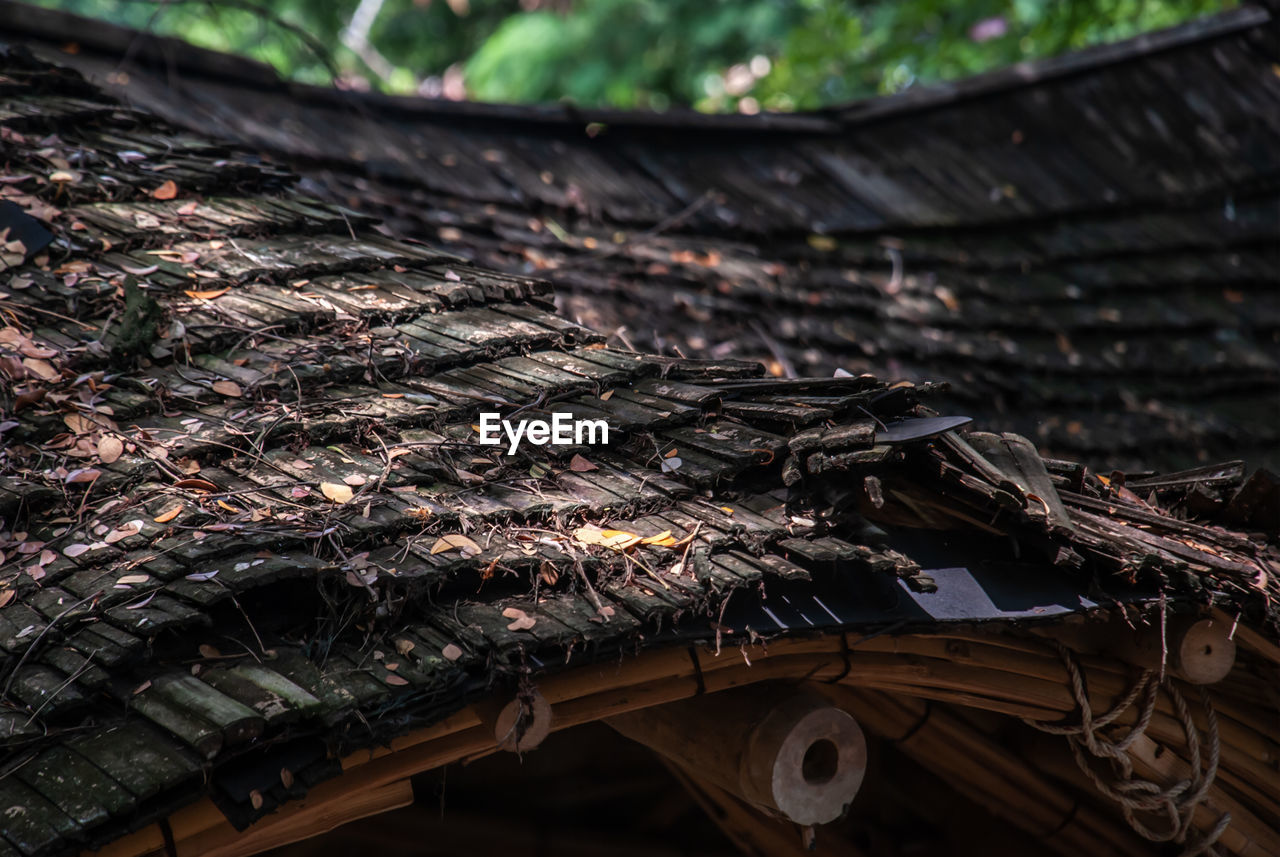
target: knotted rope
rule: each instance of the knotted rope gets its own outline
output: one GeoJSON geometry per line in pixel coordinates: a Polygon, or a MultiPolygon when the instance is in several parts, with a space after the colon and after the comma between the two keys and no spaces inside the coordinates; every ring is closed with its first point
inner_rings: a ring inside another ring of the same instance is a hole
{"type": "Polygon", "coordinates": [[[1082,675],[1071,649],[1055,641],[1056,648],[1066,667],[1080,715],[1080,723],[1073,725],[1053,724],[1024,719],[1027,724],[1046,733],[1065,736],[1079,767],[1103,794],[1118,803],[1127,822],[1140,835],[1152,842],[1172,842],[1185,845],[1180,857],[1218,856],[1213,846],[1231,822],[1230,813],[1224,813],[1215,826],[1196,841],[1188,841],[1193,818],[1216,777],[1220,751],[1217,718],[1206,691],[1200,690],[1205,712],[1207,764],[1202,756],[1201,738],[1186,700],[1173,683],[1148,668],[1112,709],[1095,718],[1082,675]],[[1161,688],[1169,697],[1185,734],[1191,772],[1189,778],[1164,786],[1135,775],[1128,751],[1149,726],[1161,688]],[[1140,700],[1136,723],[1117,741],[1102,733],[1140,700]],[[1109,776],[1090,763],[1090,757],[1108,762],[1109,776]],[[1139,816],[1164,817],[1166,824],[1158,826],[1139,816]]]}

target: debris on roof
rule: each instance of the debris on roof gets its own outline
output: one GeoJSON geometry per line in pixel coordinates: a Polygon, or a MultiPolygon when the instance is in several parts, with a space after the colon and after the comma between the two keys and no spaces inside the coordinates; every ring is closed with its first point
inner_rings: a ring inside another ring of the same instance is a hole
{"type": "Polygon", "coordinates": [[[4,28],[48,44],[45,55],[76,65],[124,99],[184,125],[270,153],[304,173],[307,191],[385,218],[394,235],[426,237],[484,266],[553,280],[563,313],[644,350],[762,360],[775,375],[889,371],[896,377],[954,382],[945,403],[982,419],[989,428],[1023,434],[1048,453],[1108,465],[1185,468],[1232,456],[1275,468],[1276,421],[1255,403],[1280,396],[1280,325],[1274,283],[1280,279],[1277,116],[1279,43],[1272,11],[1253,5],[1116,45],[815,114],[722,117],[460,104],[336,91],[282,83],[266,67],[117,28],[87,31],[74,56],[60,53],[71,16],[0,3],[4,28]]]}
{"type": "MultiPolygon", "coordinates": [[[[385,237],[364,214],[299,194],[295,174],[111,100],[76,74],[9,47],[0,54],[0,148],[8,170],[0,194],[40,221],[53,240],[8,270],[0,290],[0,519],[0,746],[4,747],[0,857],[68,854],[113,843],[111,854],[200,853],[230,843],[250,854],[255,833],[305,816],[298,797],[338,799],[344,788],[389,789],[386,806],[403,804],[406,777],[501,745],[480,704],[541,693],[562,728],[631,710],[642,687],[663,703],[768,678],[831,682],[879,735],[896,728],[874,711],[915,713],[922,698],[1053,723],[1143,697],[1142,729],[1171,748],[1205,730],[1213,746],[1203,793],[1170,797],[1180,842],[1217,843],[1231,854],[1276,853],[1258,826],[1276,804],[1277,742],[1260,688],[1276,661],[1277,480],[1233,464],[1168,475],[1108,473],[1041,457],[1030,440],[932,409],[942,387],[873,377],[770,379],[758,362],[662,356],[613,347],[598,333],[555,315],[548,282],[482,267],[434,246],[385,237]],[[1181,615],[1239,633],[1240,652],[1210,695],[1220,709],[1183,717],[1181,661],[1161,659],[1131,685],[1124,656],[1104,656],[1127,631],[1083,643],[1065,630],[1090,615],[1164,630],[1181,615]],[[604,422],[609,441],[507,447],[481,444],[480,413],[604,422]]],[[[1146,853],[1115,805],[1091,800],[1082,838],[1117,828],[1112,853],[1146,853]]],[[[943,716],[928,729],[961,729],[943,716]]]]}

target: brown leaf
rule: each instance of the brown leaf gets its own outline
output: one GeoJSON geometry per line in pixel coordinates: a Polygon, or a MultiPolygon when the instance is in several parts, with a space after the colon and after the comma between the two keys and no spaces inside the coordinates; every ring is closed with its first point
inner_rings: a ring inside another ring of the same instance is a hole
{"type": "Polygon", "coordinates": [[[354,496],[351,488],[345,484],[328,482],[322,482],[320,485],[320,490],[325,497],[340,505],[349,502],[354,496]]]}
{"type": "Polygon", "coordinates": [[[387,684],[395,686],[404,686],[409,684],[409,681],[401,676],[392,673],[384,676],[384,680],[387,684]]]}
{"type": "Polygon", "coordinates": [[[221,653],[219,649],[209,644],[201,644],[198,648],[199,654],[204,658],[217,658],[221,657],[221,653]]]}
{"type": "Polygon", "coordinates": [[[396,652],[402,656],[407,656],[409,652],[415,648],[415,643],[405,638],[400,638],[395,641],[396,652]]]}
{"type": "Polygon", "coordinates": [[[63,422],[71,431],[77,434],[86,434],[96,431],[99,427],[95,422],[78,413],[69,413],[63,415],[63,422]]]}
{"type": "Polygon", "coordinates": [[[460,550],[465,558],[481,553],[482,549],[477,543],[465,535],[457,534],[448,534],[439,538],[433,546],[430,553],[433,555],[453,550],[460,550]]]}
{"type": "Polygon", "coordinates": [[[230,291],[229,287],[212,290],[184,290],[184,293],[189,297],[200,300],[212,300],[230,291]]]}
{"type": "Polygon", "coordinates": [[[76,543],[70,545],[63,549],[63,554],[70,558],[74,558],[81,555],[89,550],[89,546],[82,543],[76,543]]]}
{"type": "Polygon", "coordinates": [[[114,544],[122,540],[138,533],[142,530],[143,524],[140,520],[134,520],[127,523],[107,534],[103,539],[107,544],[114,544]]]}
{"type": "Polygon", "coordinates": [[[294,785],[295,779],[293,772],[287,768],[281,768],[279,776],[282,786],[287,789],[291,789],[294,785]]]}
{"type": "Polygon", "coordinates": [[[150,576],[146,574],[131,574],[123,576],[116,581],[116,585],[124,585],[126,586],[149,582],[150,576]]]}
{"type": "Polygon", "coordinates": [[[236,382],[229,380],[220,380],[212,383],[212,389],[216,392],[224,396],[237,398],[242,396],[242,389],[236,382]]]}
{"type": "MultiPolygon", "coordinates": [[[[264,805],[265,801],[261,791],[255,789],[250,792],[250,802],[254,810],[260,810],[264,805]]],[[[168,184],[172,184],[172,182],[168,182],[168,184]]]]}
{"type": "Polygon", "coordinates": [[[207,492],[213,492],[217,490],[217,486],[213,483],[207,480],[198,478],[185,478],[173,484],[174,488],[207,492]]]}
{"type": "Polygon", "coordinates": [[[70,484],[77,484],[90,483],[96,480],[102,475],[102,471],[92,468],[82,468],[71,471],[65,479],[65,483],[70,484]]]}
{"type": "Polygon", "coordinates": [[[146,680],[138,686],[132,691],[132,695],[137,695],[145,691],[150,688],[152,684],[151,680],[146,680]]]}
{"type": "Polygon", "coordinates": [[[105,435],[98,441],[97,448],[99,457],[104,464],[111,464],[120,458],[124,451],[124,444],[119,438],[113,435],[105,435]]]}
{"type": "Polygon", "coordinates": [[[46,360],[35,358],[27,357],[20,362],[34,375],[42,380],[48,381],[56,379],[60,376],[60,372],[56,369],[46,360]]]}
{"type": "MultiPolygon", "coordinates": [[[[449,642],[442,650],[442,655],[446,660],[455,661],[462,657],[464,653],[462,649],[455,644],[449,642]]],[[[8,591],[12,595],[12,591],[8,591]]],[[[8,602],[0,602],[1,604],[8,602]]]]}
{"type": "Polygon", "coordinates": [[[170,200],[176,198],[178,191],[178,185],[172,180],[167,180],[149,194],[155,199],[160,200],[170,200]]]}
{"type": "Polygon", "coordinates": [[[570,470],[577,472],[588,472],[598,470],[598,466],[592,463],[579,454],[575,454],[570,461],[570,470]]]}
{"type": "Polygon", "coordinates": [[[509,607],[504,609],[502,615],[506,618],[514,620],[506,627],[511,631],[518,631],[527,630],[536,624],[536,619],[528,615],[524,611],[514,607],[509,607]]]}
{"type": "Polygon", "coordinates": [[[170,507],[152,520],[157,523],[167,523],[175,519],[181,512],[183,507],[180,505],[170,507]]]}

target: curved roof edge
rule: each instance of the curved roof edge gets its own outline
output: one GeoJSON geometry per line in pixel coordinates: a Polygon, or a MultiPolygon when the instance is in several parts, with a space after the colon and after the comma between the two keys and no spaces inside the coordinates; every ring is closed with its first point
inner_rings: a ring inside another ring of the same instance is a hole
{"type": "Polygon", "coordinates": [[[89,28],[83,16],[7,0],[0,0],[0,35],[12,33],[51,42],[74,42],[80,50],[130,57],[134,62],[159,64],[175,70],[212,79],[286,91],[299,100],[324,103],[359,101],[386,110],[453,120],[517,122],[552,125],[596,123],[650,130],[742,131],[835,134],[851,126],[940,107],[1054,79],[1068,77],[1182,47],[1229,36],[1275,20],[1271,11],[1252,4],[1170,28],[1041,60],[1021,63],[955,81],[938,83],[894,95],[870,98],[805,113],[706,114],[687,109],[658,112],[578,107],[570,104],[524,105],[453,101],[350,91],[285,81],[272,67],[257,60],[198,47],[176,38],[149,34],[96,19],[89,28]]]}

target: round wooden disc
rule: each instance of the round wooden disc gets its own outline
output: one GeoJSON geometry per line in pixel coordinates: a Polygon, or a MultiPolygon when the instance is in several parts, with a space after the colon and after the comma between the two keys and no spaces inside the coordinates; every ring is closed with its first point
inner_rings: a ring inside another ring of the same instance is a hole
{"type": "Polygon", "coordinates": [[[1213,684],[1225,678],[1234,665],[1237,644],[1228,637],[1228,625],[1224,622],[1204,618],[1189,627],[1178,646],[1177,657],[1179,674],[1192,684],[1213,684]]]}
{"type": "Polygon", "coordinates": [[[534,690],[531,697],[523,701],[519,698],[511,700],[499,712],[495,725],[495,738],[500,748],[512,752],[521,752],[534,749],[544,740],[551,730],[552,720],[551,706],[540,693],[534,690]]]}

